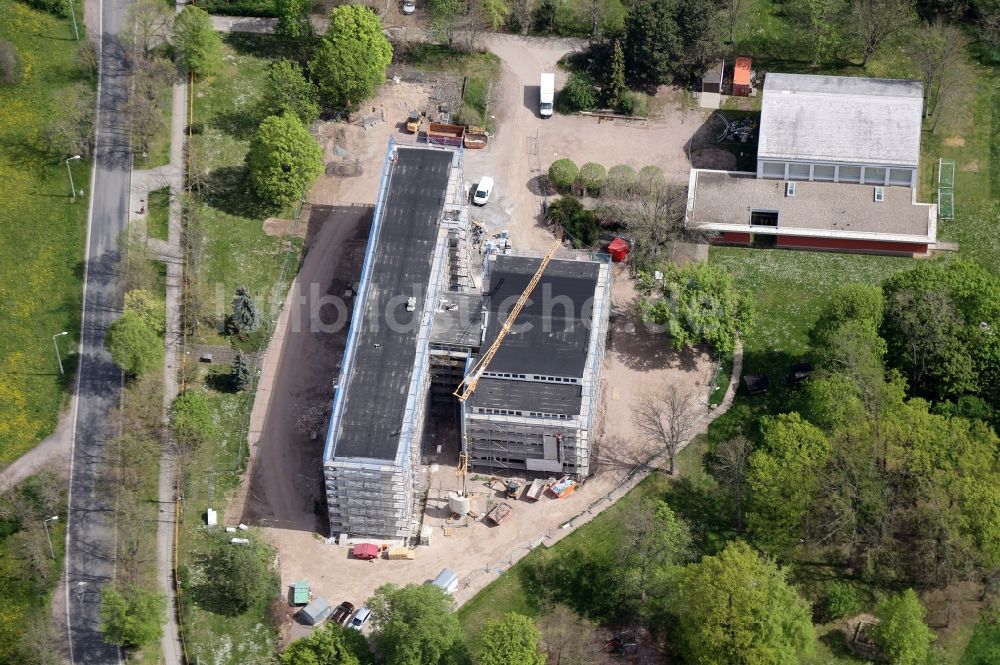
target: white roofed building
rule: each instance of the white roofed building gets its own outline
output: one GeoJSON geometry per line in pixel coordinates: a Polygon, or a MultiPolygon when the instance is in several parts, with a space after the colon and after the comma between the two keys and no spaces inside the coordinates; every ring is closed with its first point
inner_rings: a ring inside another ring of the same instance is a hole
{"type": "Polygon", "coordinates": [[[773,73],[768,73],[764,82],[755,171],[734,172],[692,169],[689,180],[686,222],[689,228],[705,232],[718,244],[916,255],[925,255],[936,245],[937,205],[917,202],[924,89],[919,81],[773,73]]]}
{"type": "Polygon", "coordinates": [[[789,180],[807,180],[874,185],[916,186],[919,163],[923,96],[919,81],[771,73],[765,79],[760,123],[756,177],[789,180]]]}

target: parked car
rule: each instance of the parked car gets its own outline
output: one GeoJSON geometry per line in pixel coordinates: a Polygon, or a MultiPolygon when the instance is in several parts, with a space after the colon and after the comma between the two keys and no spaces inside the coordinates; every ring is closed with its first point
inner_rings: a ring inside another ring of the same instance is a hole
{"type": "Polygon", "coordinates": [[[336,623],[341,625],[346,624],[354,611],[354,607],[352,603],[344,601],[334,609],[331,619],[336,623]]]}
{"type": "Polygon", "coordinates": [[[371,610],[366,607],[360,607],[349,624],[350,628],[360,631],[371,615],[371,610]]]}
{"type": "Polygon", "coordinates": [[[473,203],[482,206],[486,204],[492,192],[494,186],[494,182],[493,178],[486,176],[481,179],[477,187],[473,197],[473,203]]]}
{"type": "Polygon", "coordinates": [[[409,15],[415,13],[415,0],[403,0],[402,9],[403,14],[409,15]]]}

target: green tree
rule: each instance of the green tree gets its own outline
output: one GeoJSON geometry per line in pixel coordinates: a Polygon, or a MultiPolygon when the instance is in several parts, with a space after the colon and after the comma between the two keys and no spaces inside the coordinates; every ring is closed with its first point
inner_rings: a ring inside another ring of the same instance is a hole
{"type": "Polygon", "coordinates": [[[883,44],[915,23],[917,18],[913,0],[852,0],[848,28],[863,56],[861,66],[865,67],[871,58],[883,44]]]}
{"type": "Polygon", "coordinates": [[[162,367],[164,352],[163,340],[147,324],[140,315],[126,310],[119,319],[109,326],[105,339],[105,344],[114,361],[129,375],[139,376],[162,367]]]}
{"type": "Polygon", "coordinates": [[[600,164],[593,162],[587,162],[581,166],[576,183],[585,196],[588,195],[594,196],[599,195],[606,179],[607,175],[605,168],[600,164]]]}
{"type": "Polygon", "coordinates": [[[514,612],[509,612],[500,620],[493,620],[486,623],[481,632],[478,665],[545,665],[547,659],[538,647],[541,637],[539,630],[530,618],[514,612]]]}
{"type": "Polygon", "coordinates": [[[576,180],[579,173],[579,168],[571,159],[563,158],[552,163],[548,170],[548,177],[553,186],[558,190],[564,192],[568,190],[576,180]]]}
{"type": "Polygon", "coordinates": [[[261,90],[261,117],[278,116],[285,114],[292,114],[298,117],[304,125],[308,125],[317,119],[320,113],[316,86],[306,78],[298,65],[286,58],[271,63],[268,68],[268,73],[261,90]]]}
{"type": "Polygon", "coordinates": [[[591,76],[584,72],[574,72],[569,77],[564,87],[557,93],[555,103],[556,109],[561,113],[573,113],[579,111],[593,109],[598,105],[599,97],[595,82],[591,76]]]}
{"type": "Polygon", "coordinates": [[[1000,278],[974,262],[960,260],[952,262],[922,262],[910,271],[895,274],[883,284],[886,296],[886,314],[882,332],[888,344],[888,364],[906,372],[917,391],[936,397],[958,397],[964,392],[977,394],[1000,406],[1000,392],[991,388],[1000,385],[1000,307],[1000,278]]]}
{"type": "Polygon", "coordinates": [[[242,351],[237,351],[232,365],[230,377],[233,388],[238,392],[246,391],[252,384],[252,371],[250,365],[242,351]]]}
{"type": "Polygon", "coordinates": [[[820,338],[825,331],[850,321],[861,321],[874,332],[878,331],[884,316],[884,299],[882,290],[880,286],[858,283],[851,283],[837,288],[831,296],[812,331],[813,339],[820,338]]]}
{"type": "Polygon", "coordinates": [[[815,638],[808,605],[786,581],[784,573],[772,562],[762,559],[743,541],[732,541],[719,555],[703,557],[700,562],[687,565],[677,573],[672,606],[676,617],[678,648],[687,663],[767,663],[775,665],[792,665],[802,662],[800,656],[810,650],[815,638]]]}
{"type": "Polygon", "coordinates": [[[166,617],[167,600],[162,594],[137,588],[131,588],[123,594],[110,584],[101,590],[100,617],[100,630],[106,643],[120,646],[139,647],[157,642],[163,635],[162,625],[166,617]]]}
{"type": "Polygon", "coordinates": [[[385,71],[392,59],[392,47],[384,36],[382,22],[376,14],[363,5],[343,5],[334,8],[326,36],[309,65],[311,74],[317,85],[321,103],[328,108],[354,110],[385,80],[385,71]]]}
{"type": "Polygon", "coordinates": [[[287,206],[301,198],[323,172],[323,152],[319,145],[296,115],[287,114],[280,116],[270,116],[263,121],[252,139],[246,159],[250,173],[250,184],[261,199],[277,207],[287,206]]]}
{"type": "Polygon", "coordinates": [[[300,40],[307,39],[313,36],[313,29],[309,17],[311,5],[309,0],[274,0],[274,5],[277,16],[277,22],[274,29],[274,34],[284,39],[291,40],[300,40]]]}
{"type": "Polygon", "coordinates": [[[197,602],[210,611],[227,616],[237,616],[244,613],[252,606],[259,606],[269,601],[278,591],[279,579],[273,567],[275,554],[273,549],[251,533],[249,537],[250,543],[243,545],[231,544],[226,534],[207,536],[208,549],[198,556],[196,563],[199,571],[193,591],[197,602]]]}
{"type": "Polygon", "coordinates": [[[126,312],[133,312],[143,320],[146,325],[158,335],[162,335],[165,330],[166,317],[165,302],[144,289],[133,289],[125,293],[124,308],[126,312]]]}
{"type": "Polygon", "coordinates": [[[190,451],[218,435],[218,428],[215,421],[207,398],[204,393],[196,391],[189,391],[180,395],[173,400],[170,410],[170,423],[178,443],[185,450],[190,451]]]}
{"type": "Polygon", "coordinates": [[[576,248],[592,246],[597,240],[598,236],[597,218],[595,212],[585,208],[579,200],[572,196],[563,196],[551,203],[546,213],[546,220],[551,224],[558,224],[568,235],[576,248]]]}
{"type": "Polygon", "coordinates": [[[428,4],[429,20],[429,29],[431,34],[435,39],[446,43],[449,48],[453,48],[455,35],[458,30],[465,12],[466,1],[460,0],[429,0],[428,4]]]}
{"type": "Polygon", "coordinates": [[[232,324],[236,331],[241,334],[254,332],[260,328],[260,315],[255,302],[246,287],[240,286],[236,288],[235,295],[232,301],[232,324]]]}
{"type": "Polygon", "coordinates": [[[0,85],[13,85],[22,81],[23,71],[23,67],[20,55],[15,45],[9,41],[0,39],[0,85]]]}
{"type": "Polygon", "coordinates": [[[286,650],[281,653],[280,660],[281,665],[366,665],[372,661],[366,640],[359,631],[337,625],[328,621],[322,628],[315,630],[307,637],[299,639],[291,643],[286,650]]]}
{"type": "Polygon", "coordinates": [[[752,509],[748,516],[748,523],[756,542],[764,543],[772,553],[778,554],[805,535],[805,519],[809,515],[814,494],[819,490],[822,473],[830,457],[830,445],[825,434],[795,412],[761,418],[762,445],[751,453],[749,460],[748,481],[753,493],[752,509]]]}
{"type": "Polygon", "coordinates": [[[681,49],[681,39],[675,18],[676,4],[673,0],[636,0],[629,12],[625,22],[625,40],[623,48],[624,52],[626,72],[629,78],[643,85],[653,86],[669,82],[675,71],[674,57],[681,49]]]}
{"type": "Polygon", "coordinates": [[[748,293],[738,289],[729,273],[713,264],[700,263],[681,266],[664,266],[664,279],[661,291],[663,296],[644,300],[638,305],[643,320],[657,324],[670,338],[675,349],[689,348],[699,344],[709,344],[718,352],[726,354],[733,352],[739,335],[744,334],[753,326],[755,316],[753,302],[748,293]]]}
{"type": "Polygon", "coordinates": [[[609,83],[606,93],[609,105],[616,110],[620,110],[628,92],[625,79],[625,64],[624,53],[620,41],[616,39],[614,43],[608,78],[609,83]]]}
{"type": "Polygon", "coordinates": [[[375,644],[384,657],[386,665],[450,665],[464,661],[465,653],[462,629],[454,612],[452,599],[443,590],[431,585],[409,585],[400,588],[390,583],[378,588],[367,604],[372,611],[375,644]]]}
{"type": "Polygon", "coordinates": [[[222,66],[222,42],[219,34],[213,30],[209,13],[192,5],[187,5],[176,17],[174,23],[174,46],[178,54],[180,63],[186,70],[201,76],[213,75],[222,66]]]}
{"type": "Polygon", "coordinates": [[[907,590],[880,603],[875,612],[880,621],[873,631],[873,638],[876,644],[886,655],[892,665],[924,665],[927,661],[931,643],[936,637],[924,621],[926,612],[912,588],[907,590]]]}

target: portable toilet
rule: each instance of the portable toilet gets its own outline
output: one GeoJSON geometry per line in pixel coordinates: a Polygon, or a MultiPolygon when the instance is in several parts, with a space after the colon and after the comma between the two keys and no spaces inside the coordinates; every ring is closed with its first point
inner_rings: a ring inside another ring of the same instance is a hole
{"type": "Polygon", "coordinates": [[[292,605],[306,605],[309,601],[309,586],[307,581],[303,580],[292,583],[292,605]]]}

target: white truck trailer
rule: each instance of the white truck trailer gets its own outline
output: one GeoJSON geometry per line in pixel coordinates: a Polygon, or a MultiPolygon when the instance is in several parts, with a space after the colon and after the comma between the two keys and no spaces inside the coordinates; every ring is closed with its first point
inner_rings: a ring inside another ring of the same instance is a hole
{"type": "Polygon", "coordinates": [[[544,118],[551,117],[553,113],[554,98],[555,92],[554,88],[555,82],[554,73],[542,73],[540,76],[540,100],[539,113],[544,118]]]}

